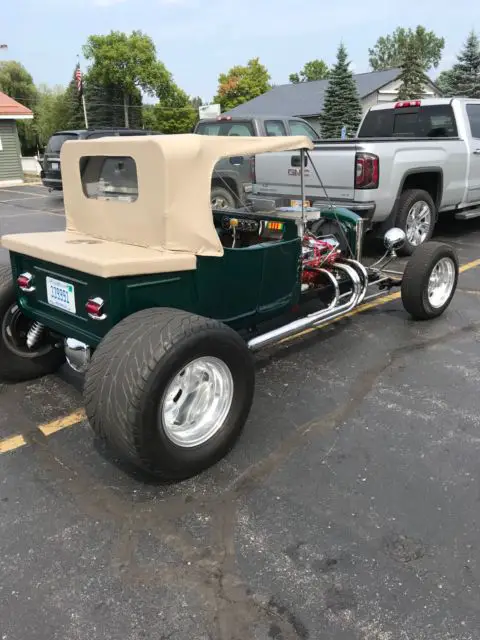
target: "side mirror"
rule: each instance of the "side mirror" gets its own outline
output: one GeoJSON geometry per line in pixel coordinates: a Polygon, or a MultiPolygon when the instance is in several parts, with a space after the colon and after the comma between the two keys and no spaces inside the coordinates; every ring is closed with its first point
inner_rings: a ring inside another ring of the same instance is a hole
{"type": "Polygon", "coordinates": [[[406,239],[406,235],[404,231],[399,228],[393,227],[386,232],[384,236],[384,244],[387,250],[394,251],[400,249],[403,245],[406,239]]]}

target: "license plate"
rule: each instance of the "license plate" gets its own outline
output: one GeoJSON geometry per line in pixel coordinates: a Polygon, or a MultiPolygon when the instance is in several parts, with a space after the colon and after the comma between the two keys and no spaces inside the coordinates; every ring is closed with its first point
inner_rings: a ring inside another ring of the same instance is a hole
{"type": "Polygon", "coordinates": [[[75,296],[74,286],[72,285],[47,276],[46,280],[47,294],[47,301],[51,306],[56,307],[74,314],[76,313],[75,296]]]}
{"type": "Polygon", "coordinates": [[[51,164],[51,169],[54,170],[59,170],[59,164],[58,162],[54,162],[52,163],[51,164]]]}
{"type": "MultiPolygon", "coordinates": [[[[300,200],[291,200],[290,206],[293,207],[300,207],[300,209],[302,205],[302,201],[300,200]]],[[[306,200],[304,202],[304,207],[310,207],[311,205],[310,201],[306,200]]]]}

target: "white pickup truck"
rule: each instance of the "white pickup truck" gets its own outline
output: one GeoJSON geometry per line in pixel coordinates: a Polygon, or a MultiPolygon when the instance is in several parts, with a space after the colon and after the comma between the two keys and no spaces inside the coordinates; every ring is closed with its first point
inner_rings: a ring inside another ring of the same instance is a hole
{"type": "MultiPolygon", "coordinates": [[[[364,116],[354,139],[317,141],[305,161],[304,175],[306,199],[312,203],[328,202],[324,189],[319,188],[312,161],[322,180],[330,202],[354,211],[366,219],[366,228],[383,233],[388,227],[397,226],[404,230],[407,237],[404,253],[411,254],[416,247],[431,238],[439,214],[448,213],[462,220],[480,216],[480,100],[462,98],[448,99],[439,98],[379,104],[369,109],[364,116]]],[[[300,197],[300,157],[298,153],[280,152],[255,156],[253,194],[267,197],[284,196],[291,199],[300,197]]]]}

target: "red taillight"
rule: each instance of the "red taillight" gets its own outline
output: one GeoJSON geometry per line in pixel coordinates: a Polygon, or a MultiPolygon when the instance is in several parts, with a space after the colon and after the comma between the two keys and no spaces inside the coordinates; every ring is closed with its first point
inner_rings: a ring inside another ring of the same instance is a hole
{"type": "Polygon", "coordinates": [[[355,187],[357,189],[373,189],[378,188],[379,180],[379,157],[373,154],[363,153],[356,153],[356,160],[355,187]]]}
{"type": "Polygon", "coordinates": [[[413,101],[402,101],[398,102],[395,104],[395,108],[421,107],[421,101],[419,100],[415,100],[413,101]]]}
{"type": "Polygon", "coordinates": [[[102,298],[96,297],[97,298],[92,298],[88,300],[85,306],[86,313],[93,319],[100,320],[106,319],[106,315],[104,312],[104,302],[102,298]]]}
{"type": "Polygon", "coordinates": [[[22,291],[26,292],[30,292],[34,290],[34,287],[32,286],[33,278],[32,274],[26,272],[19,275],[17,279],[17,284],[22,291]]]}

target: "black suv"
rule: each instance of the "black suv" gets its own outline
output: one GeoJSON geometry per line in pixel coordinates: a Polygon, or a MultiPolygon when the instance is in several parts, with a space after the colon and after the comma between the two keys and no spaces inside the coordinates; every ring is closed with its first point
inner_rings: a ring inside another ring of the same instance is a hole
{"type": "Polygon", "coordinates": [[[69,130],[55,132],[49,140],[45,151],[41,173],[41,179],[44,186],[48,187],[50,191],[56,190],[60,191],[63,190],[60,163],[60,151],[64,142],[72,140],[84,140],[112,136],[126,136],[149,135],[156,133],[149,130],[139,129],[114,128],[110,129],[69,130]]]}

